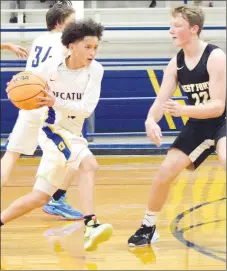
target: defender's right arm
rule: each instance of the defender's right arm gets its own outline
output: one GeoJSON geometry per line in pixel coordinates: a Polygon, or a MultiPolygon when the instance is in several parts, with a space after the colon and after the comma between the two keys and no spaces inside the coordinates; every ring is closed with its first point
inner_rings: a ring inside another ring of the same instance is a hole
{"type": "Polygon", "coordinates": [[[147,136],[158,146],[160,146],[161,142],[161,130],[158,124],[164,113],[163,106],[166,101],[170,98],[171,98],[176,88],[178,80],[177,79],[177,68],[176,57],[174,57],[169,63],[164,73],[163,80],[161,85],[160,90],[155,101],[151,107],[148,113],[147,120],[146,118],[145,124],[147,136]]]}

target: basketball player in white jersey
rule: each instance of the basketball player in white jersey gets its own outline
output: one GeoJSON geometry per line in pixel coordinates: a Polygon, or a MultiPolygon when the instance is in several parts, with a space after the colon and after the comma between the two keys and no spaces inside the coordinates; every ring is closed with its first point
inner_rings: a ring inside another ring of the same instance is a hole
{"type": "MultiPolygon", "coordinates": [[[[62,3],[55,4],[46,14],[46,21],[48,32],[45,33],[39,36],[34,40],[26,66],[26,71],[30,71],[40,73],[47,62],[59,63],[62,58],[64,48],[61,42],[61,35],[66,25],[75,20],[75,11],[71,6],[62,1],[62,3]]],[[[18,118],[9,139],[7,146],[7,150],[1,161],[1,184],[4,184],[9,178],[11,172],[20,154],[33,155],[38,145],[38,133],[41,122],[41,118],[45,110],[45,108],[26,111],[28,110],[20,110],[18,118]]],[[[62,216],[67,219],[80,219],[83,217],[81,213],[74,209],[64,201],[68,184],[67,178],[70,179],[70,175],[69,173],[63,186],[55,193],[50,201],[43,209],[47,213],[62,216]]]]}
{"type": "Polygon", "coordinates": [[[46,79],[50,91],[46,91],[47,97],[39,97],[40,101],[38,104],[45,107],[48,106],[47,113],[39,135],[39,143],[42,149],[43,153],[42,159],[37,174],[37,179],[34,188],[32,192],[20,198],[9,206],[1,215],[1,226],[10,221],[25,214],[34,209],[43,206],[63,183],[66,170],[64,169],[70,168],[78,173],[78,184],[85,225],[85,249],[90,250],[95,249],[98,243],[109,239],[112,234],[112,226],[109,224],[100,224],[95,214],[94,205],[94,191],[95,173],[98,166],[97,162],[95,158],[88,148],[88,144],[81,134],[84,120],[90,116],[94,110],[100,97],[101,83],[104,71],[102,66],[98,62],[94,60],[98,46],[103,30],[103,26],[90,20],[73,23],[66,27],[62,36],[62,42],[70,51],[70,55],[57,65],[52,62],[42,73],[43,77],[49,76],[46,79]]]}

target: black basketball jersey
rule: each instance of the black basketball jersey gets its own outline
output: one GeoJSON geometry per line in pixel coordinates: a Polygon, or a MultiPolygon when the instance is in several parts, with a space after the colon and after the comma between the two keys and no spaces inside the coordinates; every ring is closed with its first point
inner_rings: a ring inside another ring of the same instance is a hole
{"type": "MultiPolygon", "coordinates": [[[[197,105],[202,103],[206,103],[210,99],[209,86],[209,75],[207,69],[207,65],[208,59],[211,53],[214,49],[219,48],[216,46],[208,43],[197,65],[191,70],[188,69],[185,62],[185,59],[183,50],[180,50],[177,55],[177,71],[178,81],[188,98],[189,105],[197,105]]],[[[210,122],[222,120],[225,118],[226,113],[224,112],[221,116],[217,118],[203,119],[198,119],[190,118],[190,121],[203,122],[210,122]]]]}

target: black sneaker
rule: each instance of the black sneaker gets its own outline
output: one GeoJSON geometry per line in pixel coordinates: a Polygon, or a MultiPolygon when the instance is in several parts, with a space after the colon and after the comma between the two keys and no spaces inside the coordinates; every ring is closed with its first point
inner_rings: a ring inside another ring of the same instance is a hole
{"type": "Polygon", "coordinates": [[[156,226],[149,227],[145,225],[142,225],[140,229],[135,232],[135,234],[130,237],[128,241],[128,246],[132,247],[133,246],[140,247],[149,246],[150,244],[155,242],[159,237],[159,235],[156,229],[156,226]]]}

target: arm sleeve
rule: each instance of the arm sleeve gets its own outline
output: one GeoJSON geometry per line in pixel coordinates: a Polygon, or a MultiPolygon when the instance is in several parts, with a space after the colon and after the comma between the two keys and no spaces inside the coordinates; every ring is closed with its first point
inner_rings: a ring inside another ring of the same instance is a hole
{"type": "Polygon", "coordinates": [[[84,117],[84,118],[88,118],[92,113],[95,109],[98,103],[100,95],[101,89],[101,83],[103,76],[104,70],[100,63],[98,65],[91,68],[89,76],[90,76],[87,87],[81,100],[82,101],[76,101],[64,100],[58,97],[55,102],[53,108],[61,111],[69,115],[80,115],[84,117]]]}

